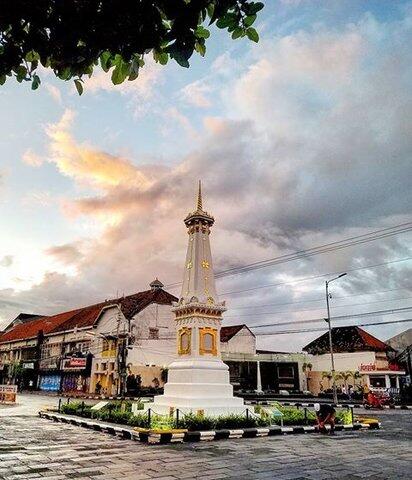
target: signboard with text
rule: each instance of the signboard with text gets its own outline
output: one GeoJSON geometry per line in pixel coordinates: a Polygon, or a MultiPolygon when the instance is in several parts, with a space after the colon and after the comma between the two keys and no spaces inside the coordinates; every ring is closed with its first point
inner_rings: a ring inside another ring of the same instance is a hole
{"type": "Polygon", "coordinates": [[[67,358],[62,360],[62,370],[74,370],[85,369],[86,367],[86,358],[82,358],[70,357],[72,358],[67,358]]]}

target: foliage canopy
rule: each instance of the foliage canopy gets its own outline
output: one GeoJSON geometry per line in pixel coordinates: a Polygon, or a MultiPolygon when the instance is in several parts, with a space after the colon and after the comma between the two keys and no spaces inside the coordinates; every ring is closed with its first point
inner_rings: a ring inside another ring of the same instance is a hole
{"type": "Polygon", "coordinates": [[[106,73],[111,69],[111,79],[114,84],[135,80],[144,64],[147,55],[151,54],[156,62],[164,66],[170,58],[187,68],[194,50],[204,57],[206,50],[206,41],[211,32],[203,25],[216,24],[217,28],[226,29],[234,39],[246,36],[256,43],[259,39],[258,33],[253,27],[257,14],[263,7],[263,3],[246,0],[34,0],[0,0],[0,85],[4,84],[8,77],[15,77],[18,82],[29,81],[33,90],[37,89],[41,82],[38,69],[40,65],[51,69],[58,78],[65,81],[73,79],[80,95],[83,90],[83,75],[91,76],[95,66],[99,65],[106,73]]]}

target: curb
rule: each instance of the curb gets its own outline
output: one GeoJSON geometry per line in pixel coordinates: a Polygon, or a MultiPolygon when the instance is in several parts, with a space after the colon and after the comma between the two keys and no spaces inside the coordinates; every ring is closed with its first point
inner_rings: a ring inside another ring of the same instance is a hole
{"type": "MultiPolygon", "coordinates": [[[[319,430],[314,426],[296,426],[286,427],[274,426],[259,428],[230,429],[211,431],[198,431],[179,433],[161,433],[139,432],[131,428],[110,425],[92,420],[41,411],[39,417],[58,422],[65,423],[91,429],[112,435],[118,436],[122,438],[150,444],[158,444],[179,443],[220,440],[227,439],[256,438],[271,436],[278,436],[296,434],[316,433],[319,430]]],[[[380,428],[381,423],[367,424],[356,423],[347,425],[336,425],[334,430],[341,431],[375,430],[380,428]]]]}

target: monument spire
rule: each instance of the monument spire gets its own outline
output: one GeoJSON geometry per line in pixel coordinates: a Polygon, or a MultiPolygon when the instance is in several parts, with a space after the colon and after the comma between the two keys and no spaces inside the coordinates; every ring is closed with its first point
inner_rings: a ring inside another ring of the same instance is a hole
{"type": "Polygon", "coordinates": [[[201,187],[201,183],[199,180],[197,198],[196,211],[189,213],[184,221],[187,227],[189,236],[185,266],[184,270],[181,299],[185,303],[189,303],[193,301],[206,304],[215,304],[219,301],[216,292],[210,244],[210,229],[214,223],[214,218],[203,209],[203,203],[201,187]]]}
{"type": "Polygon", "coordinates": [[[197,206],[197,211],[202,211],[202,199],[201,184],[201,180],[199,180],[198,189],[197,206]]]}

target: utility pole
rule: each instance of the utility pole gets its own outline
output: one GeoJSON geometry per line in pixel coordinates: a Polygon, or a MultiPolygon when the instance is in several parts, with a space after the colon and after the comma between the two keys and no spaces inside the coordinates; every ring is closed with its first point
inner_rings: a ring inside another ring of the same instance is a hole
{"type": "Polygon", "coordinates": [[[335,372],[334,356],[333,351],[332,330],[331,325],[330,306],[329,302],[331,295],[329,292],[329,284],[334,281],[348,274],[346,273],[342,273],[337,277],[325,282],[326,292],[327,316],[326,320],[328,324],[329,338],[329,343],[331,359],[331,367],[333,391],[333,402],[335,405],[338,403],[335,372]]]}

